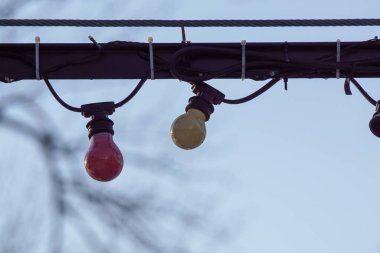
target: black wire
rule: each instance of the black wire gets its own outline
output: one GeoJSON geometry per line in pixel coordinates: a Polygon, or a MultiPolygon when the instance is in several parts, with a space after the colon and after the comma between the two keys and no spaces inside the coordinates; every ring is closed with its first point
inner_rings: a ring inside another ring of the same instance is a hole
{"type": "MultiPolygon", "coordinates": [[[[182,72],[186,72],[186,75],[181,73],[178,68],[178,64],[183,58],[187,63],[190,57],[194,57],[198,55],[202,57],[206,55],[215,54],[216,57],[220,58],[221,53],[225,58],[226,56],[235,57],[239,62],[241,58],[241,50],[220,47],[200,46],[190,46],[179,50],[172,56],[172,60],[170,63],[170,71],[173,76],[180,80],[188,82],[204,81],[216,78],[221,76],[227,73],[232,73],[241,68],[241,64],[236,64],[214,72],[212,73],[207,73],[207,71],[203,71],[190,66],[186,67],[182,67],[182,72]],[[194,73],[194,76],[190,76],[189,73],[194,73]],[[202,73],[202,76],[199,76],[199,73],[202,73]]],[[[248,56],[252,56],[252,52],[247,52],[246,54],[248,58],[248,56]]]]}
{"type": "MultiPolygon", "coordinates": [[[[82,110],[81,108],[72,106],[68,104],[60,98],[60,97],[56,92],[48,79],[44,75],[43,77],[43,81],[44,80],[46,85],[53,96],[62,106],[71,111],[76,112],[82,112],[82,110]]],[[[139,81],[139,82],[129,95],[125,98],[119,102],[115,104],[115,108],[118,108],[124,105],[132,99],[139,91],[145,83],[147,79],[148,78],[144,78],[139,81]]]]}
{"type": "Polygon", "coordinates": [[[132,99],[139,91],[145,83],[147,79],[146,77],[142,79],[139,82],[129,95],[125,98],[119,102],[115,104],[115,108],[118,108],[124,105],[132,99]]]}
{"type": "MultiPolygon", "coordinates": [[[[41,75],[46,85],[53,96],[63,107],[71,111],[76,112],[82,112],[81,108],[72,106],[66,103],[57,93],[54,89],[52,85],[46,75],[47,73],[51,73],[62,69],[69,66],[78,65],[85,63],[92,62],[99,58],[101,55],[101,51],[98,49],[96,54],[91,55],[78,59],[72,60],[68,62],[56,65],[50,68],[45,71],[41,71],[41,75]]],[[[35,65],[25,56],[13,53],[0,53],[0,56],[8,58],[15,59],[23,63],[27,66],[31,68],[31,70],[35,70],[35,65]]],[[[125,98],[119,102],[115,104],[115,108],[118,108],[124,105],[132,99],[139,91],[146,81],[147,77],[143,78],[140,81],[131,93],[125,98]]]]}
{"type": "Polygon", "coordinates": [[[52,67],[44,71],[46,73],[52,73],[63,69],[67,67],[84,64],[86,63],[93,62],[99,58],[101,54],[100,53],[98,50],[96,53],[88,55],[84,57],[78,59],[74,59],[67,62],[62,63],[52,67]]]}
{"type": "Polygon", "coordinates": [[[46,85],[53,96],[62,106],[71,111],[76,112],[80,112],[82,111],[81,108],[71,106],[61,99],[54,89],[46,76],[43,76],[43,79],[46,85]]]}
{"type": "Polygon", "coordinates": [[[53,19],[0,19],[0,26],[63,26],[88,27],[303,27],[307,26],[311,27],[332,26],[380,26],[380,19],[297,19],[259,20],[87,20],[53,19]]]}
{"type": "MultiPolygon", "coordinates": [[[[270,88],[280,80],[279,74],[291,71],[296,73],[302,71],[335,71],[338,67],[343,72],[350,73],[349,78],[359,91],[371,104],[376,105],[377,102],[372,98],[366,92],[355,79],[351,78],[353,75],[353,68],[370,72],[379,72],[378,67],[378,63],[380,59],[363,59],[359,61],[337,63],[312,60],[304,61],[295,61],[287,62],[282,59],[258,52],[246,52],[247,56],[254,57],[255,61],[246,63],[247,73],[250,73],[250,68],[254,68],[258,66],[272,68],[274,66],[287,68],[277,72],[271,77],[274,78],[261,88],[250,95],[243,98],[234,100],[224,99],[222,102],[229,104],[240,104],[251,100],[262,94],[270,88]]],[[[228,73],[240,73],[241,69],[241,64],[235,64],[223,68],[223,69],[208,73],[199,69],[195,69],[188,66],[179,68],[188,75],[181,74],[177,65],[183,58],[187,58],[186,53],[193,57],[197,55],[212,54],[218,54],[223,53],[224,57],[236,58],[241,55],[241,51],[239,50],[220,47],[190,46],[177,51],[174,55],[170,64],[170,70],[173,76],[181,80],[192,82],[193,81],[206,80],[220,77],[228,73]],[[197,76],[188,76],[189,72],[197,76]],[[205,74],[200,77],[199,73],[205,74]]],[[[55,91],[45,74],[59,70],[65,67],[94,61],[100,56],[99,52],[95,55],[90,55],[83,58],[70,61],[53,67],[47,70],[42,72],[42,77],[53,96],[62,106],[71,111],[77,112],[81,112],[81,108],[72,106],[63,101],[55,91]]],[[[131,100],[139,91],[145,83],[148,77],[148,72],[146,76],[141,80],[127,97],[115,104],[115,108],[119,108],[131,100]]],[[[0,56],[16,59],[22,62],[34,70],[34,64],[24,56],[12,53],[1,53],[0,56]]],[[[161,59],[157,71],[169,68],[169,63],[161,59]]],[[[350,93],[349,83],[347,81],[345,85],[346,94],[350,93]]],[[[147,58],[143,54],[139,54],[143,58],[147,58]]]]}
{"type": "MultiPolygon", "coordinates": [[[[188,82],[204,81],[222,77],[226,74],[235,74],[237,75],[241,73],[241,50],[228,48],[217,46],[189,46],[179,50],[174,54],[170,63],[170,72],[176,78],[188,82]],[[236,63],[229,66],[224,66],[220,69],[211,72],[207,69],[196,68],[188,64],[193,60],[206,57],[220,59],[222,54],[224,60],[234,60],[236,63]]],[[[281,74],[288,73],[295,73],[302,78],[302,73],[313,73],[323,71],[327,73],[334,72],[340,68],[342,75],[347,74],[352,72],[353,67],[359,71],[373,72],[377,73],[380,72],[378,65],[378,59],[363,59],[359,61],[342,62],[338,63],[334,61],[325,61],[313,59],[309,60],[298,60],[294,59],[287,61],[281,56],[274,56],[270,54],[250,50],[246,52],[247,61],[246,64],[246,75],[252,77],[257,73],[263,75],[263,70],[267,72],[263,77],[254,79],[280,78],[285,76],[281,74]],[[269,75],[269,70],[275,70],[273,75],[269,75]]]]}
{"type": "MultiPolygon", "coordinates": [[[[360,46],[367,45],[375,44],[380,42],[377,36],[376,37],[368,40],[353,44],[350,46],[341,46],[341,55],[347,51],[353,51],[351,50],[360,46]]],[[[334,52],[327,55],[316,58],[316,60],[326,60],[335,59],[337,54],[335,50],[334,52]]]]}
{"type": "Polygon", "coordinates": [[[0,54],[1,57],[13,59],[17,60],[24,64],[26,66],[31,68],[32,71],[33,69],[34,71],[35,67],[34,63],[25,56],[18,54],[14,53],[2,52],[0,54]]]}
{"type": "Polygon", "coordinates": [[[350,82],[351,82],[350,78],[346,78],[345,82],[344,83],[344,90],[346,95],[352,95],[351,89],[350,86],[350,82]]]}
{"type": "Polygon", "coordinates": [[[269,81],[269,82],[259,89],[253,93],[245,97],[238,99],[231,100],[229,99],[223,99],[222,102],[228,104],[239,104],[247,102],[261,95],[277,83],[280,79],[279,78],[275,78],[269,81]]]}
{"type": "MultiPolygon", "coordinates": [[[[362,87],[354,78],[350,78],[350,80],[359,91],[366,99],[368,102],[375,106],[376,106],[377,102],[377,101],[372,98],[362,87]]],[[[349,83],[348,84],[349,86],[349,83]]]]}

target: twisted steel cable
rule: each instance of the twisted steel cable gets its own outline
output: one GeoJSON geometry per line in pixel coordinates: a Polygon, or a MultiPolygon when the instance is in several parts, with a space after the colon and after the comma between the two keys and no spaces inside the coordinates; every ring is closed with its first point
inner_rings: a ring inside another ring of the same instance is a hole
{"type": "Polygon", "coordinates": [[[380,19],[310,19],[270,20],[90,20],[68,19],[0,19],[0,26],[27,26],[31,27],[42,26],[51,26],[92,27],[316,27],[339,26],[380,26],[380,19]]]}

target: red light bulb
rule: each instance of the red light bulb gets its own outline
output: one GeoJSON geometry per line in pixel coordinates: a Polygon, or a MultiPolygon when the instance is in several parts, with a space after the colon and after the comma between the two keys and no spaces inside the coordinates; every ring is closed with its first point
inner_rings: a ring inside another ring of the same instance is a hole
{"type": "Polygon", "coordinates": [[[123,165],[123,157],[119,149],[113,140],[112,134],[108,132],[100,132],[93,135],[90,140],[90,144],[89,149],[85,156],[84,163],[87,172],[93,179],[104,182],[112,180],[118,176],[121,172],[123,165]]]}

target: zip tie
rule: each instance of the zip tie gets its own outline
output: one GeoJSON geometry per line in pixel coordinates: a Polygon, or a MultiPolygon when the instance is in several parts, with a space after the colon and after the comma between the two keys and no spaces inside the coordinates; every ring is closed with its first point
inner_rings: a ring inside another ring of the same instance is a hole
{"type": "Polygon", "coordinates": [[[150,67],[151,80],[154,80],[155,79],[154,74],[154,69],[153,52],[153,37],[149,36],[148,38],[149,48],[150,65],[150,67]]]}
{"type": "Polygon", "coordinates": [[[242,81],[244,81],[246,72],[246,40],[242,40],[241,42],[242,48],[242,64],[241,77],[242,81]]]}
{"type": "Polygon", "coordinates": [[[40,73],[40,49],[39,51],[40,38],[41,37],[37,36],[35,38],[35,72],[36,78],[37,80],[41,80],[40,73]]]}
{"type": "MultiPolygon", "coordinates": [[[[337,41],[337,49],[336,62],[339,64],[341,60],[341,42],[339,38],[337,41]]],[[[336,78],[339,79],[340,77],[340,70],[338,67],[336,70],[336,78]]]]}

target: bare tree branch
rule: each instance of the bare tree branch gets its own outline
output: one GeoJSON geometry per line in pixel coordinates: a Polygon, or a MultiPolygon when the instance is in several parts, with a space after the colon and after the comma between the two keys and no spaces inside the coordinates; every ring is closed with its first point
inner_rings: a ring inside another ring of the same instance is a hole
{"type": "MultiPolygon", "coordinates": [[[[65,170],[61,165],[76,157],[78,149],[69,145],[55,134],[51,128],[39,127],[40,123],[54,125],[38,106],[33,105],[33,100],[27,97],[20,96],[14,97],[2,98],[2,102],[9,100],[18,102],[11,105],[15,106],[20,102],[28,105],[21,108],[26,112],[33,111],[37,124],[33,124],[27,121],[13,117],[4,112],[11,106],[8,102],[0,104],[0,126],[6,127],[17,133],[23,134],[34,141],[41,152],[41,158],[45,159],[46,170],[50,183],[51,209],[52,217],[49,244],[50,242],[50,252],[59,253],[65,251],[65,227],[69,226],[75,229],[81,236],[83,243],[93,252],[111,252],[110,246],[100,239],[105,237],[98,234],[96,227],[100,226],[109,231],[124,235],[127,240],[123,247],[127,247],[134,251],[153,252],[187,252],[185,240],[180,246],[162,235],[164,234],[177,233],[182,230],[186,231],[190,229],[202,231],[206,226],[201,225],[206,221],[190,204],[183,206],[180,201],[174,205],[170,199],[166,200],[152,192],[143,192],[133,195],[127,195],[116,190],[106,192],[102,189],[85,183],[81,177],[64,176],[61,172],[65,170]],[[166,219],[168,223],[176,221],[176,231],[170,232],[163,225],[166,219]],[[74,202],[81,202],[80,208],[74,202]],[[94,227],[89,225],[93,223],[97,225],[94,227]],[[59,163],[63,159],[64,163],[59,163]]],[[[173,173],[174,160],[161,153],[162,157],[150,157],[146,162],[141,154],[136,152],[132,154],[137,157],[135,161],[137,165],[148,168],[154,166],[162,168],[169,174],[173,174],[175,180],[184,180],[181,174],[173,173]]],[[[0,252],[4,246],[13,249],[13,244],[0,246],[0,252]]],[[[71,162],[66,166],[72,166],[71,162]]]]}

